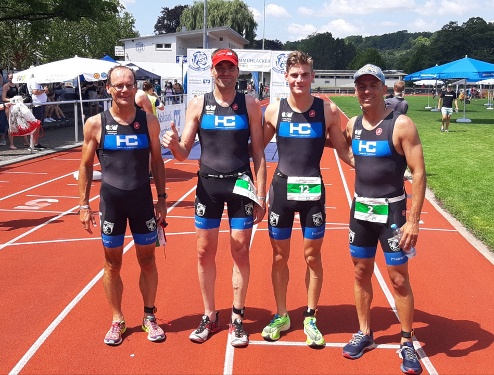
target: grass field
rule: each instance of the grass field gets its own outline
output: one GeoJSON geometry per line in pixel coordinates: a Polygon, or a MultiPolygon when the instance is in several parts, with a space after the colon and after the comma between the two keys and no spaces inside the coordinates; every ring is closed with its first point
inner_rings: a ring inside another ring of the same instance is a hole
{"type": "MultiPolygon", "coordinates": [[[[409,106],[407,115],[415,122],[422,140],[426,165],[428,187],[433,191],[440,204],[454,216],[478,238],[494,252],[494,218],[490,216],[494,211],[494,110],[486,110],[487,99],[474,100],[466,106],[465,116],[463,112],[463,104],[459,102],[460,112],[453,114],[448,133],[440,132],[441,120],[441,112],[431,112],[426,106],[437,107],[437,99],[425,96],[406,96],[409,106]],[[456,119],[464,117],[470,119],[472,123],[457,123],[456,119]]],[[[361,113],[357,99],[353,96],[331,96],[331,98],[349,118],[361,113]]]]}

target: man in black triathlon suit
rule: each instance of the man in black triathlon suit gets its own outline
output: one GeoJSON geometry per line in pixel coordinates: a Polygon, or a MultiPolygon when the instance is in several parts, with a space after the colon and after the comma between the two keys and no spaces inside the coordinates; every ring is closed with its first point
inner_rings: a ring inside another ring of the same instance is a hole
{"type": "Polygon", "coordinates": [[[249,344],[248,336],[243,327],[244,307],[250,272],[249,250],[253,224],[261,222],[265,213],[265,190],[266,170],[263,144],[262,113],[259,101],[252,96],[236,92],[235,87],[239,75],[238,56],[232,49],[219,49],[212,53],[211,73],[215,86],[214,91],[195,98],[188,104],[185,127],[180,140],[175,126],[172,121],[171,130],[167,131],[162,138],[162,146],[169,148],[176,160],[186,160],[198,134],[201,148],[200,165],[195,203],[195,223],[197,236],[198,270],[199,279],[204,305],[204,313],[198,328],[191,333],[189,337],[193,342],[201,343],[207,340],[210,334],[219,330],[218,312],[215,305],[216,256],[220,223],[225,203],[227,204],[231,239],[231,252],[234,264],[232,280],[234,289],[233,304],[230,320],[231,345],[241,347],[249,344]],[[256,187],[254,186],[249,157],[249,140],[250,140],[255,177],[256,187]]]}
{"type": "Polygon", "coordinates": [[[132,70],[124,66],[118,66],[111,69],[108,74],[107,90],[113,99],[111,108],[88,119],[84,126],[84,137],[81,162],[78,180],[80,200],[80,219],[85,230],[92,234],[91,227],[97,225],[90,207],[90,191],[93,173],[94,157],[97,153],[102,169],[102,179],[100,191],[100,207],[101,233],[105,256],[105,263],[103,280],[105,290],[112,312],[112,325],[105,337],[104,342],[109,345],[119,345],[126,327],[121,305],[123,286],[120,274],[123,252],[124,238],[128,220],[135,244],[136,252],[141,270],[139,283],[144,303],[144,313],[142,329],[147,332],[149,341],[165,341],[165,334],[156,321],[155,314],[156,310],[155,303],[158,281],[158,275],[155,259],[155,247],[157,235],[157,228],[166,218],[165,170],[159,141],[160,127],[156,117],[136,108],[134,104],[137,89],[135,74],[132,70]],[[150,157],[153,176],[157,192],[157,202],[154,206],[150,182],[149,167],[150,157]]]}
{"type": "Polygon", "coordinates": [[[313,61],[306,53],[295,51],[287,56],[285,78],[290,89],[289,98],[275,101],[268,106],[265,112],[264,141],[266,146],[275,134],[279,159],[268,194],[269,206],[269,235],[273,250],[272,281],[277,310],[273,320],[262,330],[262,337],[269,341],[279,340],[281,332],[290,329],[290,319],[287,311],[286,298],[289,275],[288,261],[290,254],[290,244],[295,212],[299,213],[304,245],[304,255],[307,266],[306,275],[308,282],[308,302],[304,314],[304,331],[307,336],[306,343],[312,347],[325,347],[325,341],[316,324],[316,312],[323,281],[323,269],[321,257],[321,249],[325,232],[325,189],[321,174],[320,164],[327,137],[331,138],[332,144],[346,163],[352,164],[351,156],[340,126],[340,118],[336,105],[311,95],[311,84],[314,80],[313,61]]]}
{"type": "Polygon", "coordinates": [[[384,106],[384,96],[387,91],[384,74],[378,66],[367,64],[355,73],[355,93],[359,101],[363,115],[353,117],[348,122],[346,131],[347,143],[351,145],[355,161],[355,197],[352,203],[349,230],[350,253],[354,264],[354,290],[357,314],[359,322],[359,330],[343,349],[343,356],[352,359],[360,358],[364,352],[375,346],[370,320],[372,297],[372,280],[377,245],[379,241],[383,250],[389,277],[394,290],[394,298],[401,327],[401,337],[399,354],[402,359],[401,370],[408,374],[420,374],[422,368],[413,344],[413,327],[414,299],[410,283],[406,252],[416,245],[419,231],[420,216],[425,196],[426,182],[425,166],[421,142],[415,125],[411,119],[384,106]],[[410,210],[406,216],[406,196],[404,184],[404,174],[408,165],[412,176],[412,197],[410,210]],[[401,230],[402,236],[399,242],[395,239],[391,227],[395,223],[401,230]]]}

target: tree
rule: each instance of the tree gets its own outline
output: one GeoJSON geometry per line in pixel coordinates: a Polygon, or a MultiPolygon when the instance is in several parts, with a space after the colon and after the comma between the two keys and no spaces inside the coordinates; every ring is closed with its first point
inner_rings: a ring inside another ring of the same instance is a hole
{"type": "MultiPolygon", "coordinates": [[[[245,38],[252,44],[254,43],[255,33],[257,26],[252,13],[244,2],[240,0],[208,0],[207,5],[207,28],[224,26],[228,26],[245,38]]],[[[189,30],[203,29],[204,9],[204,2],[195,1],[194,4],[183,11],[180,21],[180,26],[184,26],[189,30]]]]}
{"type": "Polygon", "coordinates": [[[158,18],[154,28],[155,34],[174,33],[179,29],[180,23],[180,18],[184,10],[188,8],[188,5],[178,5],[171,9],[167,7],[162,8],[161,14],[158,18]]]}
{"type": "Polygon", "coordinates": [[[83,57],[99,58],[106,54],[112,55],[115,45],[119,44],[121,39],[135,37],[139,35],[134,29],[135,20],[116,0],[112,0],[120,11],[105,20],[95,20],[84,18],[79,21],[72,21],[55,19],[40,21],[8,21],[0,22],[0,65],[7,68],[24,69],[30,66],[72,57],[76,55],[83,57]]]}
{"type": "Polygon", "coordinates": [[[86,0],[82,1],[66,0],[3,0],[0,4],[0,22],[5,21],[26,21],[30,22],[55,19],[71,21],[77,21],[82,18],[86,18],[96,20],[102,20],[112,16],[118,13],[118,2],[111,0],[86,0]]]}
{"type": "MultiPolygon", "coordinates": [[[[280,51],[284,49],[283,47],[283,43],[281,41],[277,40],[273,40],[265,39],[264,42],[264,49],[267,50],[273,50],[280,51]]],[[[254,40],[254,42],[252,46],[247,46],[252,49],[262,50],[263,45],[263,41],[262,39],[260,40],[254,40]]]]}
{"type": "Polygon", "coordinates": [[[350,68],[356,70],[367,64],[373,64],[380,67],[382,70],[386,69],[385,63],[378,50],[374,48],[369,48],[369,49],[357,53],[357,54],[350,64],[350,68]]]}

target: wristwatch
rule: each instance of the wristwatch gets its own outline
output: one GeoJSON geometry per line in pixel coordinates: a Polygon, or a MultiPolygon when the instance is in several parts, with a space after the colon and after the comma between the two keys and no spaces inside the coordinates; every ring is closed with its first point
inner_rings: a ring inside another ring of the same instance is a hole
{"type": "Polygon", "coordinates": [[[158,194],[157,197],[160,198],[165,198],[165,200],[168,196],[167,193],[161,193],[163,194],[158,194]]]}

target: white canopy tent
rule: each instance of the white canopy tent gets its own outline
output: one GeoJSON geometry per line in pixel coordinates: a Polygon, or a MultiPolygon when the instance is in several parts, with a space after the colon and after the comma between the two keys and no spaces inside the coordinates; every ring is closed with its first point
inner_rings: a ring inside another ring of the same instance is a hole
{"type": "MultiPolygon", "coordinates": [[[[445,83],[441,80],[433,79],[423,79],[425,80],[414,81],[413,84],[417,86],[432,86],[436,87],[438,85],[442,85],[445,83]]],[[[428,92],[427,95],[428,103],[425,109],[431,109],[431,111],[437,111],[437,109],[435,105],[434,108],[431,107],[429,102],[430,98],[430,92],[428,92]]]]}
{"type": "Polygon", "coordinates": [[[156,74],[160,76],[162,81],[172,81],[175,79],[183,84],[183,77],[187,70],[188,65],[184,62],[182,71],[182,64],[172,63],[143,62],[131,61],[119,61],[123,65],[131,64],[131,63],[148,71],[156,74]]]}
{"type": "MultiPolygon", "coordinates": [[[[80,78],[82,75],[86,81],[97,81],[107,79],[107,74],[110,69],[119,64],[116,62],[112,62],[100,59],[93,59],[76,57],[61,60],[33,67],[26,70],[14,73],[13,80],[14,83],[27,83],[33,78],[38,84],[60,82],[78,79],[79,95],[81,99],[81,85],[80,78]]],[[[82,101],[80,101],[81,115],[84,122],[83,106],[82,101]]],[[[75,118],[76,130],[76,140],[77,138],[77,117],[75,118]]]]}

